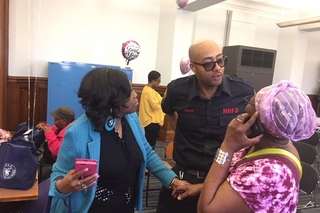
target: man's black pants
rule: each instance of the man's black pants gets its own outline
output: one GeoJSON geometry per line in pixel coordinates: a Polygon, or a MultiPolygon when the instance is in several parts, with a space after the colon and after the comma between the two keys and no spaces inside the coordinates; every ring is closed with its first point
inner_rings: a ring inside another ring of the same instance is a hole
{"type": "MultiPolygon", "coordinates": [[[[200,196],[190,197],[189,197],[181,201],[178,200],[171,195],[172,191],[167,189],[163,186],[162,186],[161,190],[160,190],[158,202],[157,213],[197,213],[197,204],[199,197],[200,196]]],[[[197,176],[184,172],[183,176],[183,180],[185,180],[193,184],[199,183],[203,183],[204,182],[204,178],[199,179],[197,176]]],[[[176,173],[179,178],[179,172],[181,169],[176,166],[175,167],[171,169],[176,173]]]]}

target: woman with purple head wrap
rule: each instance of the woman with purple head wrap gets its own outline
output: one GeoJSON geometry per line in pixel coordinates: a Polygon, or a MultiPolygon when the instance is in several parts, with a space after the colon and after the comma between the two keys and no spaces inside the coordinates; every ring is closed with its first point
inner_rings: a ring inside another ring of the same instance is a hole
{"type": "MultiPolygon", "coordinates": [[[[311,137],[315,132],[317,124],[317,117],[315,112],[307,95],[289,81],[282,81],[278,83],[261,89],[257,94],[250,99],[244,98],[247,103],[244,113],[238,116],[231,121],[229,125],[223,142],[219,150],[203,185],[198,204],[198,212],[240,212],[244,213],[261,212],[284,213],[295,213],[298,205],[299,187],[300,178],[302,174],[301,166],[298,153],[291,141],[297,141],[311,137]],[[256,125],[260,120],[265,129],[263,134],[251,138],[249,135],[256,125]],[[231,202],[221,202],[227,197],[231,202]]],[[[191,187],[184,190],[192,194],[191,187]]]]}
{"type": "Polygon", "coordinates": [[[255,109],[259,112],[261,121],[269,133],[278,138],[286,138],[292,141],[297,141],[311,137],[315,131],[317,124],[317,117],[308,96],[289,81],[282,81],[276,84],[266,87],[260,90],[255,97],[255,109]]]}

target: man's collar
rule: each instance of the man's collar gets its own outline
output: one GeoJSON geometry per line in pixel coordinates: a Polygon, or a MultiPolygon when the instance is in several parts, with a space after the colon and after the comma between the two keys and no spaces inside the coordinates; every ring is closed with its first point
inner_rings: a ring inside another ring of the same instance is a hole
{"type": "Polygon", "coordinates": [[[231,86],[232,88],[232,86],[230,82],[225,75],[223,75],[223,79],[221,85],[220,84],[217,91],[219,91],[223,92],[227,94],[231,97],[232,97],[231,86]]]}
{"type": "MultiPolygon", "coordinates": [[[[225,75],[223,75],[223,79],[221,84],[219,85],[215,94],[215,96],[218,95],[220,95],[222,92],[228,94],[230,96],[232,96],[231,90],[231,86],[230,81],[227,80],[225,75]]],[[[189,101],[193,98],[200,95],[198,87],[198,81],[196,77],[196,75],[194,75],[191,79],[191,88],[189,94],[188,101],[189,101]]]]}

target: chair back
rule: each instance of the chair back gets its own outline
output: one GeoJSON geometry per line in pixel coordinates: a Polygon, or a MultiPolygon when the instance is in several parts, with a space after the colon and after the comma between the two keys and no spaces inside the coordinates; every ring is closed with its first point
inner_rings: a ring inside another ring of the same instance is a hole
{"type": "Polygon", "coordinates": [[[174,143],[172,140],[167,146],[165,152],[165,154],[167,158],[173,158],[173,147],[174,143]]]}
{"type": "Polygon", "coordinates": [[[317,146],[319,142],[319,135],[316,131],[310,138],[299,141],[302,142],[309,144],[313,146],[317,146]]]}
{"type": "Polygon", "coordinates": [[[302,177],[300,181],[300,190],[301,190],[307,194],[310,195],[316,187],[318,183],[319,179],[319,175],[316,169],[310,165],[304,162],[301,162],[302,167],[303,171],[302,177]]]}
{"type": "Polygon", "coordinates": [[[294,145],[297,150],[299,154],[300,158],[301,161],[306,163],[310,165],[314,162],[316,158],[318,153],[317,154],[317,149],[313,146],[303,142],[293,142],[292,144],[294,145]]]}

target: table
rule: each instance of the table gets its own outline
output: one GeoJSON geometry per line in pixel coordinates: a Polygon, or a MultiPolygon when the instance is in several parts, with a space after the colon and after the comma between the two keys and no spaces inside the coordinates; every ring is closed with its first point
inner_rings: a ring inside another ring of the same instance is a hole
{"type": "Polygon", "coordinates": [[[38,182],[37,180],[33,187],[28,190],[20,190],[8,189],[0,188],[0,202],[4,202],[21,201],[30,200],[34,200],[38,199],[38,182]]]}

